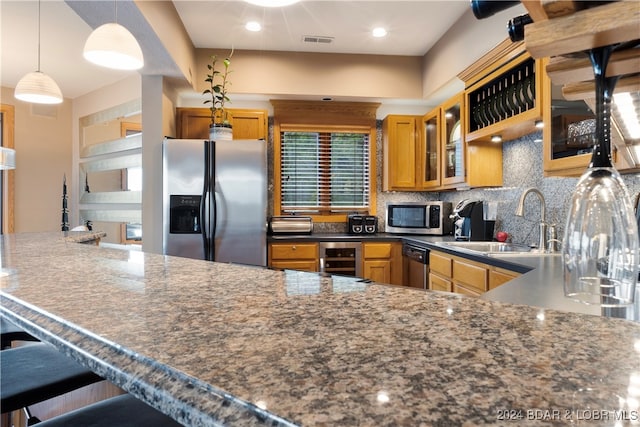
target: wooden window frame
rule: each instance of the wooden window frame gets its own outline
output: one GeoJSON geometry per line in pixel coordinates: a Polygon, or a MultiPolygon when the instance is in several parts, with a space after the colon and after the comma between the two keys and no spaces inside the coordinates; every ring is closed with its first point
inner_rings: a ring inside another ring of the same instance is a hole
{"type": "MultiPolygon", "coordinates": [[[[376,120],[376,112],[380,103],[337,102],[326,102],[283,100],[271,100],[274,110],[273,148],[274,156],[274,186],[273,197],[274,215],[279,216],[288,214],[282,211],[281,200],[282,195],[280,186],[281,178],[281,131],[306,131],[310,132],[327,131],[363,133],[369,133],[369,203],[368,214],[376,215],[376,143],[377,139],[376,120]]],[[[315,222],[346,222],[348,212],[309,214],[315,222]]]]}
{"type": "MultiPolygon", "coordinates": [[[[3,178],[2,182],[4,186],[2,193],[3,200],[2,207],[3,210],[2,215],[4,219],[2,226],[2,234],[15,233],[15,170],[2,170],[3,178]]],[[[14,137],[15,133],[15,106],[6,104],[0,104],[0,112],[3,116],[2,137],[2,143],[4,147],[14,149],[15,145],[14,137]]]]}

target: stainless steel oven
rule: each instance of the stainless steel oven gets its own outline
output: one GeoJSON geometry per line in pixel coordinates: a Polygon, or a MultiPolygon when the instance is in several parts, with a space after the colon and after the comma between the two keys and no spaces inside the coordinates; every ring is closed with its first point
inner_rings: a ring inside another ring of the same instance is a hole
{"type": "Polygon", "coordinates": [[[423,289],[427,289],[429,268],[429,250],[425,248],[408,243],[404,243],[402,248],[403,260],[403,271],[404,285],[407,286],[423,289]]]}

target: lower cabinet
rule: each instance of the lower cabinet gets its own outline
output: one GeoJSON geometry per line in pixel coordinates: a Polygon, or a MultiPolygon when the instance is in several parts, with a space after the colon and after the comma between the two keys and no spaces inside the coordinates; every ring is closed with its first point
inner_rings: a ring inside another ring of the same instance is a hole
{"type": "Polygon", "coordinates": [[[453,291],[452,274],[452,266],[453,260],[449,255],[431,250],[429,257],[429,272],[428,289],[433,290],[451,292],[453,291]]]}
{"type": "Polygon", "coordinates": [[[363,278],[369,279],[376,282],[399,285],[403,284],[402,269],[402,246],[400,242],[363,242],[363,263],[362,272],[363,278]]]}
{"type": "Polygon", "coordinates": [[[431,250],[430,257],[429,290],[447,291],[472,296],[479,296],[489,290],[494,289],[512,279],[518,277],[520,273],[482,263],[446,253],[431,250]]]}
{"type": "Polygon", "coordinates": [[[494,289],[503,284],[521,275],[519,273],[497,267],[492,267],[489,271],[489,290],[494,289]]]}
{"type": "MultiPolygon", "coordinates": [[[[377,282],[398,285],[403,285],[402,243],[398,242],[366,242],[362,243],[361,277],[377,282]]],[[[312,242],[280,242],[268,244],[268,266],[277,269],[289,269],[315,272],[319,271],[319,244],[312,242]]]]}
{"type": "Polygon", "coordinates": [[[268,265],[273,268],[280,269],[288,269],[315,272],[319,271],[319,255],[317,243],[270,243],[268,250],[268,265]]]}

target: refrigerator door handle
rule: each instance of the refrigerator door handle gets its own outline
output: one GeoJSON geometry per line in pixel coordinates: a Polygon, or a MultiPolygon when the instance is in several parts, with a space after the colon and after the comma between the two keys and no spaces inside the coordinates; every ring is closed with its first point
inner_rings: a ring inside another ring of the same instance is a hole
{"type": "Polygon", "coordinates": [[[209,182],[209,151],[210,147],[207,141],[205,141],[204,152],[204,180],[201,199],[200,202],[200,222],[203,245],[204,253],[204,258],[207,259],[209,251],[209,242],[208,229],[209,227],[207,213],[207,205],[209,182]]]}
{"type": "Polygon", "coordinates": [[[208,224],[207,224],[209,232],[209,250],[206,254],[207,260],[214,261],[216,257],[215,250],[216,243],[215,243],[217,227],[217,219],[218,213],[217,209],[216,186],[216,148],[215,141],[210,141],[209,144],[210,150],[208,158],[208,171],[207,175],[208,185],[208,195],[209,199],[208,204],[209,209],[208,224]]]}

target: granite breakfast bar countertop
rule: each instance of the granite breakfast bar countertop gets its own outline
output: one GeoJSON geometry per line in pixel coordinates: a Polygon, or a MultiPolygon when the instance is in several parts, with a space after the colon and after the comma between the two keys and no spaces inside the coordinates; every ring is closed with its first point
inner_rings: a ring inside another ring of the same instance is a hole
{"type": "Polygon", "coordinates": [[[0,307],[3,314],[124,389],[186,425],[426,426],[485,425],[568,425],[571,421],[595,425],[631,425],[637,420],[640,395],[640,324],[630,321],[470,298],[458,295],[361,282],[357,279],[290,271],[280,271],[112,249],[69,242],[59,233],[33,233],[1,236],[0,307]]]}

